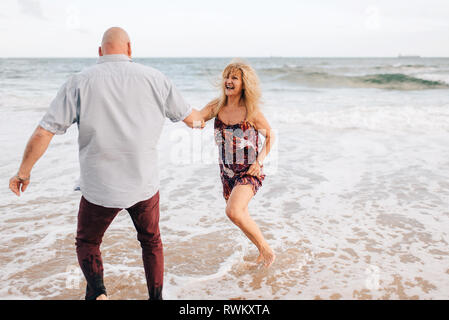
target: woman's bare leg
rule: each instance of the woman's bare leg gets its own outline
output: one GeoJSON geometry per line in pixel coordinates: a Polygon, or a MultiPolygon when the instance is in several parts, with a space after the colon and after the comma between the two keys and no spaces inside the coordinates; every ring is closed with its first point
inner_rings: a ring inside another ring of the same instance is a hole
{"type": "Polygon", "coordinates": [[[251,241],[255,244],[258,249],[260,254],[256,262],[260,262],[264,261],[264,265],[268,267],[275,261],[275,255],[264,238],[258,226],[249,214],[248,207],[249,202],[254,195],[251,185],[236,185],[233,189],[227,202],[226,213],[230,220],[240,228],[251,241]]]}

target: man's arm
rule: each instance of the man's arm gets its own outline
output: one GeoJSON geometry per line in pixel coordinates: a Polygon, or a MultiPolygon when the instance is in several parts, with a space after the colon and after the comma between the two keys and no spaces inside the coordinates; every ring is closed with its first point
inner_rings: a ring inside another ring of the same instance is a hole
{"type": "Polygon", "coordinates": [[[183,121],[185,124],[191,128],[204,128],[205,124],[201,112],[193,108],[192,111],[189,116],[186,117],[183,121]]]}
{"type": "Polygon", "coordinates": [[[47,150],[48,146],[54,135],[53,133],[38,126],[30,138],[25,149],[21,164],[18,173],[10,179],[9,186],[12,192],[13,192],[18,196],[20,196],[20,191],[24,192],[29,184],[30,182],[30,174],[32,169],[34,165],[38,160],[45,152],[47,150]]]}

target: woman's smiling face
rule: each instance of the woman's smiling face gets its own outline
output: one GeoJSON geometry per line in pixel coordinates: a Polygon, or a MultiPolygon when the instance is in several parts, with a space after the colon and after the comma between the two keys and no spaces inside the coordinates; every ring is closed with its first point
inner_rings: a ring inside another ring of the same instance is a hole
{"type": "Polygon", "coordinates": [[[240,70],[232,70],[224,79],[225,92],[226,96],[240,96],[242,92],[243,87],[242,84],[242,75],[240,70]]]}

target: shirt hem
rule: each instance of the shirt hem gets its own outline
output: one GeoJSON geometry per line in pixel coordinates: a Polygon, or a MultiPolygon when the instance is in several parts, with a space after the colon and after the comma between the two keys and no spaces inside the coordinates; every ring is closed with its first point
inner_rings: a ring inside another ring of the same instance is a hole
{"type": "Polygon", "coordinates": [[[57,135],[61,135],[65,133],[66,131],[56,129],[52,126],[43,120],[39,122],[39,126],[48,131],[52,133],[57,135]]]}
{"type": "Polygon", "coordinates": [[[173,122],[178,122],[185,119],[186,118],[192,113],[193,109],[189,104],[189,108],[188,109],[183,115],[176,118],[171,118],[169,119],[173,122]]]}
{"type": "Polygon", "coordinates": [[[126,203],[126,205],[118,204],[114,203],[110,203],[106,201],[103,201],[94,199],[82,192],[82,188],[81,191],[82,195],[87,201],[96,205],[97,205],[108,208],[119,208],[124,209],[129,208],[138,203],[142,201],[147,200],[155,195],[159,190],[157,187],[155,192],[148,193],[148,195],[142,196],[140,200],[136,200],[129,202],[130,204],[126,203]]]}

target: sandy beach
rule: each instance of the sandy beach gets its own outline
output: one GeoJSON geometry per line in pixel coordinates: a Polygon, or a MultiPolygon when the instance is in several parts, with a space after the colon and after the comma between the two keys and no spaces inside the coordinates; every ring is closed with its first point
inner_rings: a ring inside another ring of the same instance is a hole
{"type": "MultiPolygon", "coordinates": [[[[257,250],[226,215],[213,139],[213,122],[209,122],[204,130],[192,132],[182,124],[166,121],[159,146],[161,212],[160,225],[165,257],[164,299],[449,299],[449,269],[449,59],[423,59],[402,61],[398,59],[261,59],[249,59],[261,78],[264,101],[263,111],[277,134],[277,144],[266,165],[267,176],[262,187],[250,204],[250,212],[277,255],[277,260],[269,270],[256,266],[257,250]],[[383,74],[402,74],[407,77],[387,78],[383,74]]],[[[76,223],[80,192],[74,191],[79,175],[76,124],[64,135],[55,137],[46,153],[33,170],[31,185],[19,199],[8,190],[8,179],[16,172],[27,140],[62,83],[71,74],[93,63],[96,59],[21,59],[0,59],[0,143],[4,151],[0,157],[0,234],[0,299],[84,299],[85,282],[76,259],[75,244],[76,223]]],[[[140,247],[128,212],[122,210],[107,230],[101,247],[105,271],[105,284],[111,299],[147,299],[140,247]]],[[[158,68],[170,77],[193,107],[200,108],[217,95],[213,83],[228,59],[135,59],[158,68]]]]}

